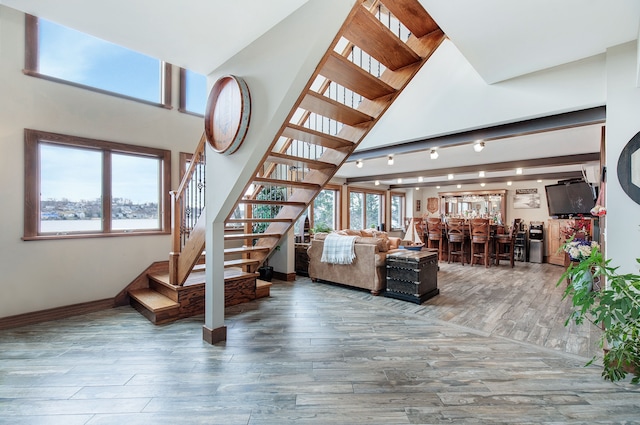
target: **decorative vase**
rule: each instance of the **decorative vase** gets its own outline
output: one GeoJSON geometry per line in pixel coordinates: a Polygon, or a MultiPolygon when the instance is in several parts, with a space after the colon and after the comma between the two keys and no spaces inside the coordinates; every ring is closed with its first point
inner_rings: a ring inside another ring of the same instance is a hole
{"type": "Polygon", "coordinates": [[[591,270],[585,270],[579,274],[576,274],[576,278],[573,278],[571,283],[576,291],[582,290],[586,288],[588,292],[592,291],[593,287],[594,279],[591,270]]]}

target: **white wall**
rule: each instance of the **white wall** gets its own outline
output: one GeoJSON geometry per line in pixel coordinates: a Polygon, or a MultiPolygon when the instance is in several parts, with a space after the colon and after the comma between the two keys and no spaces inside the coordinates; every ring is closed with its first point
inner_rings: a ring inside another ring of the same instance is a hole
{"type": "Polygon", "coordinates": [[[24,75],[24,14],[0,5],[0,148],[0,180],[3,186],[0,213],[0,317],[113,297],[154,261],[168,260],[170,245],[169,236],[141,236],[23,242],[24,152],[23,130],[27,128],[138,145],[172,150],[172,188],[176,190],[178,183],[178,156],[180,151],[193,152],[202,132],[202,119],[177,112],[177,69],[174,69],[173,110],[166,109],[85,90],[24,75]]]}
{"type": "Polygon", "coordinates": [[[446,40],[436,51],[412,81],[410,90],[404,90],[360,145],[359,149],[388,145],[402,141],[409,141],[439,135],[447,134],[509,122],[602,105],[606,103],[605,70],[605,56],[601,55],[561,66],[490,85],[486,84],[451,41],[446,40]]]}
{"type": "Polygon", "coordinates": [[[636,85],[637,48],[635,43],[629,43],[607,50],[607,100],[606,161],[607,173],[606,202],[607,211],[606,222],[606,256],[612,260],[612,266],[620,266],[620,272],[638,273],[638,266],[635,259],[640,257],[640,207],[623,191],[617,176],[617,164],[621,152],[630,139],[640,130],[640,90],[636,85]]]}

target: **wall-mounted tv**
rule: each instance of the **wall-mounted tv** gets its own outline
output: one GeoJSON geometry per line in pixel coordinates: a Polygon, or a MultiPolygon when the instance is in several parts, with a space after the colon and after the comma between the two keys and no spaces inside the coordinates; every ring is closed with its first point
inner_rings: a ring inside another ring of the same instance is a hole
{"type": "Polygon", "coordinates": [[[581,215],[590,216],[590,210],[595,206],[595,195],[594,190],[586,181],[571,181],[545,186],[549,215],[564,218],[571,216],[581,215]]]}

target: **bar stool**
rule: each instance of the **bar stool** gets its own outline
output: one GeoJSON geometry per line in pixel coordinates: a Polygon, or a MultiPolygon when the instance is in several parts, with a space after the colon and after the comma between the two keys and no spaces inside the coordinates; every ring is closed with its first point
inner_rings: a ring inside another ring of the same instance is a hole
{"type": "Polygon", "coordinates": [[[463,266],[466,254],[465,249],[465,227],[463,219],[449,218],[446,223],[447,236],[448,240],[448,263],[451,263],[453,256],[458,256],[463,266]]]}
{"type": "Polygon", "coordinates": [[[497,234],[494,236],[495,244],[495,265],[499,265],[500,259],[510,260],[510,264],[513,269],[514,265],[514,248],[517,232],[520,225],[521,219],[514,219],[509,233],[501,234],[497,234]]]}
{"type": "Polygon", "coordinates": [[[471,267],[473,266],[476,258],[480,258],[484,260],[485,267],[489,268],[490,246],[490,231],[489,220],[479,218],[469,220],[470,240],[471,267]],[[475,252],[477,245],[483,246],[482,252],[475,252]]]}
{"type": "Polygon", "coordinates": [[[442,226],[442,222],[440,218],[427,218],[427,248],[434,248],[437,243],[438,255],[438,260],[441,261],[444,242],[443,240],[442,233],[443,228],[442,226]]]}

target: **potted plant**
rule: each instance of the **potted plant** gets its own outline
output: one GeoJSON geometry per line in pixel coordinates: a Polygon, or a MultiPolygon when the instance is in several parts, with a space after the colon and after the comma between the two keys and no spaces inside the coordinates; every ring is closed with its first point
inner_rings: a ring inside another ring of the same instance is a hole
{"type": "MultiPolygon", "coordinates": [[[[617,272],[618,267],[611,267],[610,260],[605,260],[597,244],[571,239],[561,247],[572,259],[571,263],[558,281],[557,285],[568,282],[563,298],[571,298],[573,308],[570,317],[565,321],[566,326],[572,321],[579,325],[586,320],[603,329],[599,344],[604,351],[602,376],[606,379],[616,381],[623,379],[629,374],[633,376],[631,383],[640,384],[640,274],[621,274],[617,272]],[[594,280],[607,283],[605,288],[593,288],[588,284],[594,280]]],[[[596,356],[586,364],[591,365],[596,360],[596,356]]]]}

